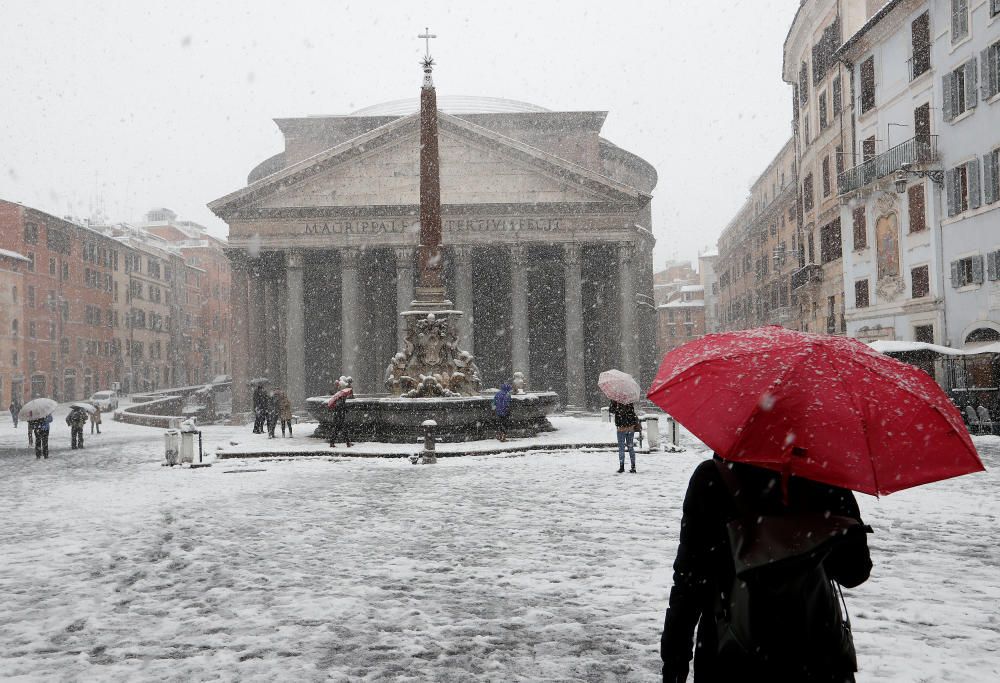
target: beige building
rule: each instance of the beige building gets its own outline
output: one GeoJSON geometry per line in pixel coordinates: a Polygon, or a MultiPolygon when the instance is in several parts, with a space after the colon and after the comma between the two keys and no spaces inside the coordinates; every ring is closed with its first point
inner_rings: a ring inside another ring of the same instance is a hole
{"type": "Polygon", "coordinates": [[[718,307],[717,324],[720,330],[745,329],[770,324],[778,324],[795,329],[805,329],[811,308],[799,302],[793,294],[793,275],[801,269],[800,233],[798,229],[794,141],[789,140],[751,187],[750,196],[724,230],[718,241],[718,255],[713,264],[718,283],[716,301],[718,307]]]}
{"type": "Polygon", "coordinates": [[[23,309],[24,283],[23,272],[30,260],[24,255],[12,250],[0,249],[0,401],[4,410],[14,400],[24,403],[23,389],[25,381],[24,360],[23,309]]]}

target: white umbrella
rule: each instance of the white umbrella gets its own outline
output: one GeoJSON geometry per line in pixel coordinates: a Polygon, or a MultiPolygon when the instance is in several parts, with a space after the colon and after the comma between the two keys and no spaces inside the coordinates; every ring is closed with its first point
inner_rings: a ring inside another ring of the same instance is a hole
{"type": "Polygon", "coordinates": [[[259,377],[249,380],[247,383],[250,385],[260,385],[267,384],[271,381],[265,377],[259,377]]]}
{"type": "Polygon", "coordinates": [[[642,394],[640,387],[634,378],[627,373],[616,369],[611,369],[601,373],[598,380],[598,385],[602,392],[610,399],[620,403],[633,403],[639,400],[642,394]]]}
{"type": "Polygon", "coordinates": [[[96,408],[92,404],[84,402],[77,402],[70,405],[71,408],[78,408],[90,414],[96,413],[96,408]]]}
{"type": "Polygon", "coordinates": [[[22,406],[18,414],[20,419],[25,420],[34,420],[45,417],[53,413],[56,409],[58,405],[56,401],[48,398],[37,398],[29,401],[22,406]]]}

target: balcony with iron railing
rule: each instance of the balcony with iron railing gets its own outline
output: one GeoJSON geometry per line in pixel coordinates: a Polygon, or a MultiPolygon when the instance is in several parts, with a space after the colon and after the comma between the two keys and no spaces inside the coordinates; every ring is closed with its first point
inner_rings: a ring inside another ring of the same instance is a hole
{"type": "Polygon", "coordinates": [[[874,157],[857,166],[846,170],[838,175],[838,194],[842,195],[860,188],[895,172],[905,164],[926,164],[938,160],[937,135],[919,135],[891,148],[885,152],[874,157]]]}
{"type": "Polygon", "coordinates": [[[795,271],[791,275],[791,286],[794,291],[808,284],[821,281],[823,276],[822,266],[818,264],[808,264],[803,267],[795,271]]]}

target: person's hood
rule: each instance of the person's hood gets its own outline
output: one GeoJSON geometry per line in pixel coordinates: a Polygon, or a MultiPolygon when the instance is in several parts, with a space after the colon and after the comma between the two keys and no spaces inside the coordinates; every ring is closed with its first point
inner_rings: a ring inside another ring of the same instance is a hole
{"type": "Polygon", "coordinates": [[[500,388],[500,391],[506,393],[510,393],[512,390],[512,385],[509,383],[503,383],[500,388]]]}

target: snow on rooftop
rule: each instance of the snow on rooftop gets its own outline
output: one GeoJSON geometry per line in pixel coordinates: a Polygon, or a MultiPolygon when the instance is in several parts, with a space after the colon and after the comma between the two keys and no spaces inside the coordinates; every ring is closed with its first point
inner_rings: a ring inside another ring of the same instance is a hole
{"type": "Polygon", "coordinates": [[[697,307],[705,307],[705,301],[700,299],[696,300],[677,300],[669,302],[668,303],[659,305],[658,308],[674,308],[697,307]]]}
{"type": "Polygon", "coordinates": [[[683,285],[680,290],[682,292],[703,292],[705,288],[701,285],[683,285]]]}
{"type": "MultiPolygon", "coordinates": [[[[438,109],[449,114],[498,113],[534,113],[551,111],[530,103],[502,98],[456,95],[444,95],[437,98],[438,109]]],[[[381,103],[354,111],[350,116],[406,116],[419,111],[419,98],[408,98],[381,103]]]]}
{"type": "Polygon", "coordinates": [[[28,262],[30,259],[23,255],[15,251],[8,250],[4,249],[0,249],[0,257],[5,257],[17,260],[20,260],[28,262]]]}

